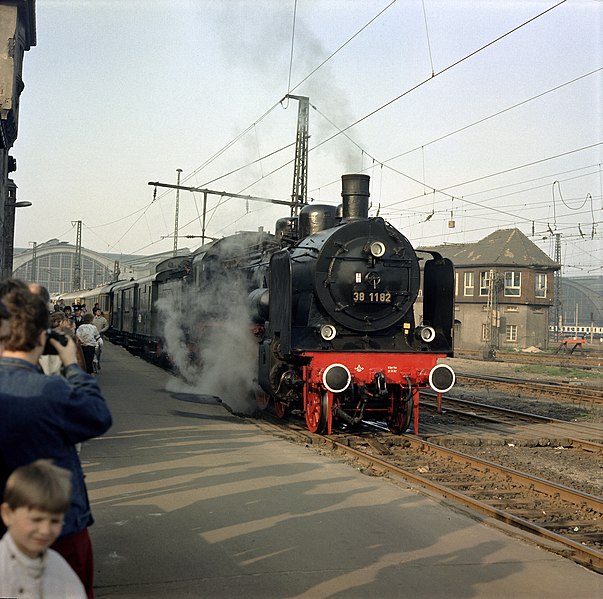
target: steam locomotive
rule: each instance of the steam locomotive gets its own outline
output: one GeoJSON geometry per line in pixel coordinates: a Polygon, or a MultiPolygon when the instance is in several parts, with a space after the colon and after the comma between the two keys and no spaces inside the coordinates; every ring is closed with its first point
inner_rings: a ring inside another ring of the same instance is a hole
{"type": "Polygon", "coordinates": [[[278,219],[274,235],[263,231],[239,233],[205,245],[189,259],[172,259],[158,266],[156,274],[146,280],[114,283],[96,292],[89,291],[87,302],[97,302],[109,312],[113,336],[117,341],[160,356],[164,338],[157,317],[158,300],[169,297],[172,305],[184,302],[190,317],[186,336],[193,348],[229,321],[223,307],[244,297],[247,309],[246,325],[254,333],[258,350],[256,400],[262,410],[272,405],[278,417],[286,418],[292,411],[304,415],[309,431],[330,435],[336,423],[354,426],[366,419],[385,421],[392,432],[403,433],[413,420],[417,432],[420,389],[430,387],[437,392],[446,392],[454,385],[455,375],[450,367],[437,361],[452,354],[454,272],[452,262],[435,252],[414,250],[407,238],[382,218],[368,216],[369,196],[369,176],[355,174],[342,176],[342,204],[339,208],[329,205],[311,204],[304,206],[297,217],[278,219]],[[199,293],[221,289],[200,318],[193,311],[199,293]],[[419,293],[422,300],[422,318],[414,314],[419,293]]]}

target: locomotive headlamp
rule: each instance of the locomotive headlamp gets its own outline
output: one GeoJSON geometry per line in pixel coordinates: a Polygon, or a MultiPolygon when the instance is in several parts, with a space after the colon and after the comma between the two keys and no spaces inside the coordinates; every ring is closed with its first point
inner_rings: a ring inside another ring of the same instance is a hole
{"type": "Polygon", "coordinates": [[[320,329],[320,334],[322,338],[326,341],[330,341],[336,337],[337,333],[335,326],[328,324],[323,324],[320,329]]]}
{"type": "Polygon", "coordinates": [[[373,241],[370,245],[369,249],[372,256],[376,258],[380,258],[384,255],[386,251],[386,247],[382,242],[378,241],[373,241]]]}
{"type": "Polygon", "coordinates": [[[455,385],[455,374],[452,368],[445,364],[438,364],[429,372],[429,386],[437,392],[443,393],[448,391],[455,385]]]}
{"type": "Polygon", "coordinates": [[[347,367],[341,364],[330,364],[324,371],[322,377],[322,381],[325,388],[332,393],[340,393],[346,390],[349,386],[351,382],[351,375],[347,367]]]}
{"type": "Polygon", "coordinates": [[[432,342],[436,335],[435,329],[431,327],[427,326],[420,326],[415,328],[415,337],[420,340],[427,343],[432,342]]]}

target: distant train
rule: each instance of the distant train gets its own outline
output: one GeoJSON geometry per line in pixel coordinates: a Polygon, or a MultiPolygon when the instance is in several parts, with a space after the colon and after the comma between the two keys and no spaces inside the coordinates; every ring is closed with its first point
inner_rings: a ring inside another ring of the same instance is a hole
{"type": "MultiPolygon", "coordinates": [[[[416,252],[406,237],[380,217],[368,217],[369,177],[365,175],[342,176],[342,206],[307,204],[298,216],[278,219],[274,235],[261,231],[240,233],[206,244],[189,258],[171,258],[157,265],[155,274],[145,279],[121,281],[92,290],[61,295],[66,303],[84,303],[90,308],[97,302],[111,323],[110,336],[116,342],[158,360],[166,360],[166,314],[178,312],[186,316],[175,333],[185,342],[191,361],[213,346],[216,339],[232,336],[235,315],[245,311],[244,327],[254,335],[257,359],[255,370],[257,405],[264,410],[271,404],[281,418],[294,411],[304,415],[309,431],[330,434],[335,423],[354,427],[364,419],[385,420],[391,432],[400,433],[409,427],[414,409],[416,429],[418,421],[419,390],[430,387],[439,392],[449,391],[456,378],[450,367],[437,361],[453,354],[454,273],[451,261],[434,252],[416,252]],[[422,280],[422,320],[416,323],[414,309],[422,280]],[[214,293],[202,313],[197,309],[207,291],[214,293]]],[[[224,363],[224,377],[229,376],[229,363],[224,363]]]]}
{"type": "MultiPolygon", "coordinates": [[[[603,339],[603,326],[599,326],[563,325],[559,330],[559,334],[564,338],[585,338],[586,340],[590,340],[592,334],[593,339],[598,341],[603,339]]],[[[549,326],[549,331],[552,337],[558,329],[554,325],[549,326]]]]}

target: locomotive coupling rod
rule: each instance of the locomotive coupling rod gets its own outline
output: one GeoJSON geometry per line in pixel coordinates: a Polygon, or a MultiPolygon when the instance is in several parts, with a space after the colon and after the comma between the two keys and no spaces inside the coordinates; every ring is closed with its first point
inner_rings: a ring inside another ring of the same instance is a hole
{"type": "Polygon", "coordinates": [[[156,187],[162,187],[207,194],[225,197],[229,197],[275,204],[290,206],[296,205],[298,203],[292,201],[275,199],[231,193],[223,191],[218,191],[204,188],[190,187],[172,184],[156,182],[148,182],[148,185],[156,187]]]}

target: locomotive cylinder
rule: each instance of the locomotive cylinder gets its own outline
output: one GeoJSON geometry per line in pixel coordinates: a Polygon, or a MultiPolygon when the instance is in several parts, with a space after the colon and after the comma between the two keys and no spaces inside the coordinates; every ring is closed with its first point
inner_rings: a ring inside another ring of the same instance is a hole
{"type": "Polygon", "coordinates": [[[342,175],[342,198],[343,202],[342,209],[342,215],[343,219],[359,219],[368,218],[369,194],[369,183],[370,179],[369,175],[355,174],[342,175]]]}
{"type": "Polygon", "coordinates": [[[269,319],[269,306],[270,302],[268,289],[264,288],[258,288],[248,294],[248,304],[252,320],[256,323],[262,323],[269,319]]]}

